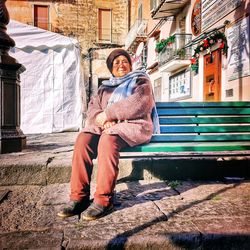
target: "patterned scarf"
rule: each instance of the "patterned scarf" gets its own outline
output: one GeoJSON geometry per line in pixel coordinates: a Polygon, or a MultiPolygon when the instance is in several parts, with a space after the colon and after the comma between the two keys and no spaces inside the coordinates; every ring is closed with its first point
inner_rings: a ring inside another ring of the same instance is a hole
{"type": "MultiPolygon", "coordinates": [[[[144,76],[142,77],[150,78],[149,77],[145,71],[140,70],[136,70],[132,72],[131,72],[126,75],[122,77],[116,77],[112,76],[109,80],[104,81],[101,83],[105,86],[113,87],[117,86],[113,93],[112,94],[108,102],[108,106],[112,105],[114,103],[126,98],[132,94],[132,90],[136,85],[136,81],[139,76],[144,76]]],[[[153,133],[155,134],[159,134],[160,132],[159,118],[157,113],[156,106],[153,107],[151,116],[153,121],[154,126],[154,130],[153,133]]]]}

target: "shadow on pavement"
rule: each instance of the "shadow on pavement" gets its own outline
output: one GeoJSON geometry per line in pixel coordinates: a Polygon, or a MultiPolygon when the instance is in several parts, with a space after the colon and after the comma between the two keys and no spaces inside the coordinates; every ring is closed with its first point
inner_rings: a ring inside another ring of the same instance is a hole
{"type": "MultiPolygon", "coordinates": [[[[214,249],[232,249],[232,244],[237,244],[237,247],[244,246],[250,242],[250,235],[244,235],[236,234],[238,235],[228,234],[225,235],[221,234],[210,234],[203,235],[200,232],[192,234],[193,233],[174,233],[168,232],[167,235],[169,239],[172,243],[178,247],[185,247],[185,249],[193,249],[202,245],[204,245],[204,249],[211,249],[212,246],[214,249]],[[230,248],[228,246],[230,243],[230,248]]],[[[223,188],[220,190],[211,194],[200,200],[193,201],[185,205],[183,205],[175,209],[171,212],[158,217],[142,225],[136,227],[130,230],[123,233],[119,234],[111,240],[110,240],[108,244],[107,249],[125,249],[126,244],[129,238],[130,237],[140,232],[153,225],[155,225],[161,222],[167,221],[171,218],[184,211],[194,206],[202,203],[208,200],[210,200],[223,193],[240,185],[242,183],[237,183],[232,186],[223,188]]],[[[239,249],[238,247],[234,249],[239,249]]]]}

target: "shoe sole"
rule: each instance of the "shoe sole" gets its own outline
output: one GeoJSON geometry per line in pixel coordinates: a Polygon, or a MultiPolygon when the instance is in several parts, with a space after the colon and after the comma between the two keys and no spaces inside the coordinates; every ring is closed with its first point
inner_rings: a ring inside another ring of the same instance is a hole
{"type": "Polygon", "coordinates": [[[74,214],[66,214],[62,212],[57,213],[57,217],[58,216],[62,218],[66,218],[74,216],[79,216],[80,218],[81,213],[85,211],[87,209],[90,204],[89,202],[86,206],[87,207],[83,209],[80,213],[74,214]]]}
{"type": "Polygon", "coordinates": [[[78,216],[77,215],[79,216],[79,214],[64,214],[59,212],[58,214],[57,212],[57,216],[61,217],[62,218],[66,218],[74,216],[78,216]]]}
{"type": "Polygon", "coordinates": [[[89,221],[95,220],[105,216],[114,210],[114,206],[112,206],[109,208],[104,212],[100,215],[95,217],[85,216],[84,214],[81,216],[84,220],[89,221]]]}

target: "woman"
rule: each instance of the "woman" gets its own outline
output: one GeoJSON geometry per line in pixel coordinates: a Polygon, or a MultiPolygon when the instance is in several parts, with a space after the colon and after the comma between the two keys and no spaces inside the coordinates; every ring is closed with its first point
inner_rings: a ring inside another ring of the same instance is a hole
{"type": "MultiPolygon", "coordinates": [[[[110,81],[104,81],[100,87],[96,96],[91,99],[87,113],[86,125],[82,132],[79,134],[75,144],[72,165],[70,204],[57,214],[62,217],[67,217],[80,214],[84,211],[82,215],[83,219],[88,220],[93,220],[103,216],[112,210],[113,206],[112,200],[118,172],[119,154],[120,150],[125,147],[132,147],[140,144],[149,142],[153,133],[152,110],[155,110],[155,106],[150,81],[146,73],[142,71],[136,71],[132,72],[132,65],[130,56],[124,49],[116,49],[110,53],[106,61],[108,68],[112,74],[110,81]],[[89,201],[90,191],[90,184],[93,165],[92,161],[97,155],[98,168],[96,182],[96,190],[94,196],[94,200],[91,206],[89,201]]],[[[154,128],[158,129],[157,119],[154,128]]]]}

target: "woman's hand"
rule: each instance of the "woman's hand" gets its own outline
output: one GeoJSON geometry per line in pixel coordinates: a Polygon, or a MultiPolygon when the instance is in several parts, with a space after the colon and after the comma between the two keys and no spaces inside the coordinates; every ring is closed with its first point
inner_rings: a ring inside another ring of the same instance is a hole
{"type": "Polygon", "coordinates": [[[103,125],[102,129],[104,130],[108,129],[116,124],[117,123],[113,121],[111,122],[107,122],[103,125]]]}
{"type": "Polygon", "coordinates": [[[105,113],[106,112],[103,112],[99,113],[96,117],[96,122],[97,126],[101,127],[105,126],[104,125],[107,121],[107,117],[105,113]]]}

